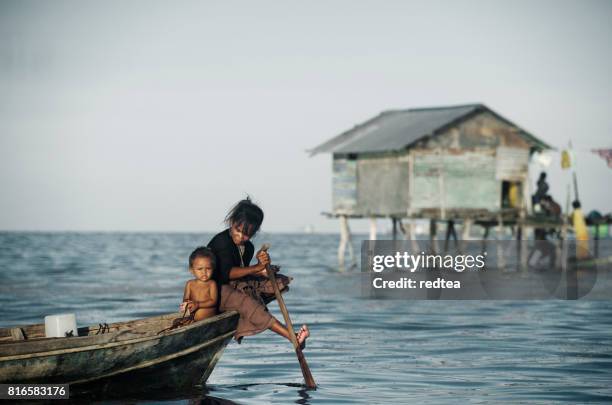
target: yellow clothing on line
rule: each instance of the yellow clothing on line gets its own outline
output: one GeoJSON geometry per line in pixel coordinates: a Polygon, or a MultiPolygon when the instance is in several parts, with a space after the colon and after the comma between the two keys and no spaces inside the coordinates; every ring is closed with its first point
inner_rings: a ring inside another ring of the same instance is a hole
{"type": "Polygon", "coordinates": [[[585,259],[589,257],[589,240],[588,229],[584,217],[580,208],[576,208],[572,214],[572,222],[574,229],[576,237],[576,257],[579,259],[585,259]]]}

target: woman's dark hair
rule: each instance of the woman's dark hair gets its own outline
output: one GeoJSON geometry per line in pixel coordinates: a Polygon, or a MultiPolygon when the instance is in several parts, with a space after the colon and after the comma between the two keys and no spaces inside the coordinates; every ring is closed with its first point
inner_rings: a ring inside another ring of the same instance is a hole
{"type": "Polygon", "coordinates": [[[264,214],[261,208],[252,202],[249,196],[247,198],[238,202],[230,211],[225,218],[225,222],[230,226],[235,225],[241,227],[241,231],[250,237],[254,236],[258,231],[264,219],[264,214]]]}
{"type": "Polygon", "coordinates": [[[213,269],[215,268],[216,264],[215,256],[212,250],[204,246],[196,248],[190,255],[189,258],[189,268],[191,269],[196,258],[209,258],[211,262],[213,269]]]}

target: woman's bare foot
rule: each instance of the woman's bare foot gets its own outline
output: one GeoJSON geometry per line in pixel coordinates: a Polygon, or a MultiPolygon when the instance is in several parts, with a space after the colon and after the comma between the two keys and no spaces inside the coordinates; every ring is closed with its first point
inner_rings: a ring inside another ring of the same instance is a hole
{"type": "Polygon", "coordinates": [[[298,344],[302,350],[305,348],[305,344],[306,340],[310,335],[309,329],[308,329],[307,325],[303,324],[300,330],[296,335],[298,343],[298,344]]]}

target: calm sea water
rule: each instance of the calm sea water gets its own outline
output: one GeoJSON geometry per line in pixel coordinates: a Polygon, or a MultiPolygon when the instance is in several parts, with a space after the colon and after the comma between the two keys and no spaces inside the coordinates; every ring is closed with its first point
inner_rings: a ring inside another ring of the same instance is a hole
{"type": "MultiPolygon", "coordinates": [[[[284,235],[263,233],[256,238],[255,245],[270,241],[272,260],[283,267],[282,272],[296,278],[285,299],[295,324],[308,323],[312,333],[305,353],[319,388],[315,391],[303,390],[300,370],[290,344],[269,331],[246,339],[240,345],[231,342],[210,378],[205,391],[171,392],[149,399],[146,394],[131,402],[184,404],[189,403],[297,403],[302,404],[512,402],[612,402],[612,301],[380,301],[361,298],[359,281],[354,272],[339,273],[335,268],[338,237],[334,235],[284,235]]],[[[209,241],[211,234],[87,233],[0,233],[0,326],[40,322],[47,313],[76,312],[78,325],[125,320],[174,311],[181,299],[184,282],[190,278],[185,261],[193,248],[209,241]]],[[[276,303],[270,309],[282,320],[276,303]]]]}

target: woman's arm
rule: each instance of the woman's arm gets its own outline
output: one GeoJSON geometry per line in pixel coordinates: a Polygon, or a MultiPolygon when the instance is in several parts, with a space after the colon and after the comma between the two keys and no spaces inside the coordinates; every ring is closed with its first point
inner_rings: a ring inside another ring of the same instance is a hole
{"type": "Polygon", "coordinates": [[[270,258],[267,252],[262,250],[258,251],[256,256],[258,261],[256,265],[245,267],[232,267],[229,272],[229,279],[232,280],[241,278],[248,275],[253,275],[257,274],[262,276],[266,276],[265,271],[267,265],[270,264],[270,258]]]}
{"type": "Polygon", "coordinates": [[[229,272],[229,279],[232,280],[238,279],[244,277],[248,275],[253,275],[260,272],[266,268],[266,264],[259,263],[253,266],[245,267],[232,267],[229,272]]]}

